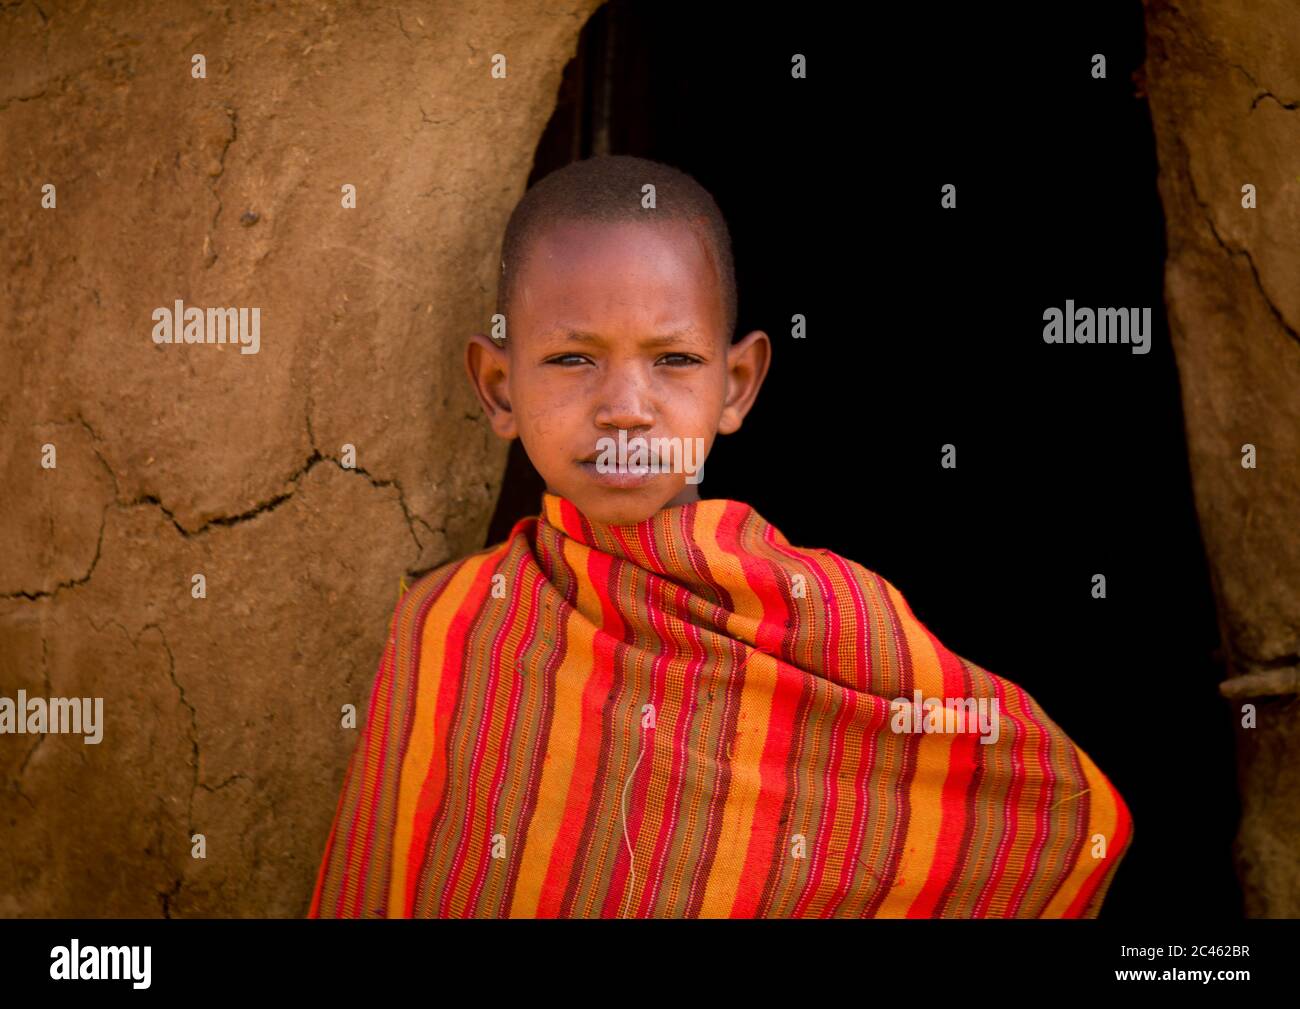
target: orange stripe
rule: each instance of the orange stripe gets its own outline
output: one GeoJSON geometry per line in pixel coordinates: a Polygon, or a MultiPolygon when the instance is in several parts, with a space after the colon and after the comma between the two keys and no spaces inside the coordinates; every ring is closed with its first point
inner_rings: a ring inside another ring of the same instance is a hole
{"type": "Polygon", "coordinates": [[[1049,918],[1063,917],[1092,874],[1105,867],[1104,861],[1092,857],[1093,837],[1100,832],[1106,839],[1106,860],[1116,858],[1121,852],[1115,848],[1115,842],[1124,840],[1115,836],[1117,821],[1117,808],[1112,800],[1108,782],[1085,752],[1076,745],[1075,748],[1090,791],[1086,795],[1067,801],[1089,801],[1089,821],[1087,833],[1076,863],[1065,882],[1043,912],[1042,917],[1049,918]]]}
{"type": "Polygon", "coordinates": [[[765,610],[761,599],[748,583],[739,559],[720,545],[717,538],[717,530],[726,509],[726,501],[702,501],[696,513],[695,527],[696,539],[706,561],[707,577],[726,588],[732,599],[733,609],[725,613],[726,627],[732,637],[748,642],[755,641],[765,610]]]}
{"type": "MultiPolygon", "coordinates": [[[[399,779],[398,816],[394,841],[388,912],[390,918],[409,916],[423,851],[412,850],[412,837],[423,837],[440,798],[445,771],[445,760],[439,760],[436,745],[440,740],[438,702],[441,691],[445,666],[445,646],[450,625],[460,613],[480,573],[487,565],[495,563],[499,551],[468,559],[456,573],[427,615],[421,638],[418,669],[411,671],[418,677],[412,731],[399,779]]],[[[418,605],[410,610],[411,621],[418,615],[418,605]]],[[[403,634],[409,636],[410,627],[403,627],[403,634]]],[[[413,657],[408,654],[404,658],[409,663],[413,657]]]]}
{"type": "MultiPolygon", "coordinates": [[[[562,803],[561,826],[548,853],[549,860],[537,902],[536,917],[551,918],[559,916],[567,883],[577,857],[581,830],[591,802],[603,736],[602,715],[604,703],[612,684],[614,662],[613,643],[622,634],[615,626],[611,632],[596,638],[593,624],[592,649],[593,655],[589,675],[577,684],[581,694],[574,731],[572,770],[568,789],[562,803]]],[[[565,542],[565,553],[576,580],[580,612],[602,613],[604,620],[619,620],[612,603],[603,601],[593,582],[592,565],[601,573],[609,573],[610,557],[571,540],[565,542]]]]}
{"type": "MultiPolygon", "coordinates": [[[[719,919],[731,915],[746,865],[755,814],[762,783],[762,754],[767,737],[777,678],[776,661],[762,652],[752,652],[744,665],[744,677],[731,753],[731,780],[721,817],[717,847],[698,916],[719,919]]],[[[728,589],[734,608],[726,613],[727,628],[733,637],[746,641],[754,641],[764,613],[763,603],[747,582],[739,560],[720,546],[716,532],[727,505],[725,501],[702,501],[696,512],[695,531],[710,576],[728,589]]]]}
{"type": "Polygon", "coordinates": [[[703,918],[721,918],[729,916],[736,899],[745,868],[754,825],[754,816],[762,786],[762,758],[777,681],[777,664],[772,657],[757,651],[751,653],[745,665],[744,682],[733,745],[730,784],[725,805],[721,815],[717,848],[699,914],[703,918]]]}
{"type": "MultiPolygon", "coordinates": [[[[594,626],[582,616],[585,605],[569,613],[566,634],[567,650],[556,673],[554,710],[535,810],[528,831],[510,911],[510,917],[532,918],[536,916],[545,879],[568,803],[578,751],[579,735],[575,728],[581,725],[583,692],[594,665],[594,626]]],[[[579,593],[591,595],[588,605],[599,607],[590,581],[584,577],[578,580],[579,593]]],[[[572,566],[577,567],[576,545],[567,540],[564,550],[572,566]]]]}
{"type": "MultiPolygon", "coordinates": [[[[913,737],[918,740],[917,765],[908,794],[910,817],[897,874],[897,881],[880,905],[876,915],[885,918],[903,918],[928,879],[933,865],[942,822],[942,808],[936,797],[940,796],[947,778],[951,753],[951,738],[938,734],[926,733],[913,737]]],[[[927,697],[943,696],[944,680],[938,657],[928,637],[914,620],[900,619],[911,661],[913,685],[927,697]]],[[[897,613],[908,613],[907,605],[896,588],[882,579],[897,613]]]]}

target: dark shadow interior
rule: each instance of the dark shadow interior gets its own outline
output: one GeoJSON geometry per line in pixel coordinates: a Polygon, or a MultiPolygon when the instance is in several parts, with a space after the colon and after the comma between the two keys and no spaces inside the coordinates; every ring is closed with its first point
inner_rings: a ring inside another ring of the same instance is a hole
{"type": "MultiPolygon", "coordinates": [[[[1134,813],[1135,843],[1116,876],[1101,916],[1115,919],[1159,907],[1168,914],[1241,915],[1230,850],[1238,816],[1231,711],[1215,690],[1222,676],[1214,604],[1191,494],[1177,374],[1162,299],[1164,230],[1150,117],[1133,75],[1144,57],[1141,4],[1064,3],[1022,12],[977,5],[950,15],[915,6],[873,13],[869,31],[797,4],[776,20],[735,16],[707,5],[615,0],[594,15],[569,66],[529,184],[572,159],[610,152],[646,156],[687,170],[714,194],[732,229],[740,296],[740,333],[762,327],[775,341],[773,368],[744,429],[714,445],[701,495],[746,500],[798,545],[829,548],[878,572],[901,589],[918,617],[953,651],[1023,686],[1112,779],[1134,813]],[[1080,305],[1152,308],[1152,352],[1139,356],[1125,346],[1049,346],[1042,340],[1044,309],[1080,305]],[[809,80],[791,80],[790,57],[798,51],[808,58],[809,80]],[[940,187],[957,185],[957,209],[940,209],[940,187]],[[807,316],[808,338],[791,339],[790,318],[807,316]],[[956,446],[957,469],[939,467],[942,445],[956,446]],[[1091,77],[1092,54],[1107,56],[1107,79],[1091,77]],[[1091,598],[1093,574],[1107,576],[1107,599],[1091,598]]],[[[537,514],[542,484],[516,441],[487,543],[502,541],[518,518],[537,514]]]]}

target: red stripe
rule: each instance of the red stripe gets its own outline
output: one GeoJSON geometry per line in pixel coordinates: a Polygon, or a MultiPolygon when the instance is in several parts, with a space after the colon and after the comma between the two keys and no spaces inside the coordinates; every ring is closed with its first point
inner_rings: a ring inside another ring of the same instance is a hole
{"type": "MultiPolygon", "coordinates": [[[[483,712],[483,722],[475,734],[467,777],[467,804],[463,827],[448,869],[448,878],[441,897],[439,917],[449,917],[450,906],[462,872],[470,859],[477,858],[480,868],[487,862],[489,854],[481,845],[488,839],[477,834],[476,815],[479,792],[479,780],[486,751],[497,692],[500,684],[502,666],[501,655],[508,636],[504,631],[495,635],[490,652],[487,692],[483,712]],[[482,848],[477,853],[467,850],[471,840],[477,840],[482,848]]],[[[519,613],[524,579],[515,577],[507,614],[519,613]]],[[[469,915],[472,904],[466,904],[461,910],[463,915],[469,915]]],[[[518,688],[517,677],[512,676],[512,686],[518,688]]],[[[476,617],[482,613],[481,607],[472,614],[476,617]]],[[[491,834],[491,823],[486,823],[486,831],[491,834]]],[[[459,647],[458,652],[463,653],[465,648],[459,647]]]]}
{"type": "Polygon", "coordinates": [[[1048,800],[1057,791],[1058,779],[1051,765],[1048,730],[1033,715],[1033,709],[1025,692],[1013,684],[1007,684],[1020,700],[1020,705],[1027,713],[1027,719],[1038,734],[1037,770],[1042,779],[1035,815],[1035,833],[1031,848],[1031,856],[1023,868],[1006,907],[1005,913],[1007,917],[1017,917],[1031,882],[1037,874],[1039,864],[1048,837],[1050,824],[1048,800]]]}
{"type": "MultiPolygon", "coordinates": [[[[416,890],[430,823],[435,813],[436,801],[441,795],[440,784],[436,792],[430,768],[419,769],[424,775],[414,812],[410,846],[406,854],[407,861],[406,884],[403,900],[404,915],[408,918],[413,914],[416,890]]],[[[450,581],[450,576],[436,592],[430,592],[422,602],[413,620],[408,641],[409,664],[418,681],[422,673],[421,664],[423,634],[428,615],[434,603],[442,598],[450,581]]],[[[454,691],[449,691],[448,677],[444,676],[440,683],[439,697],[435,702],[434,751],[431,758],[432,766],[437,764],[437,741],[442,739],[443,723],[440,715],[447,703],[444,699],[454,691]]],[[[394,858],[402,858],[402,853],[394,852],[394,858]]],[[[433,676],[433,670],[428,670],[428,675],[433,676]]],[[[447,663],[444,651],[444,668],[447,663]]]]}
{"type": "MultiPolygon", "coordinates": [[[[837,777],[843,754],[844,719],[855,706],[853,690],[844,690],[844,702],[832,722],[827,743],[829,754],[822,784],[823,800],[815,839],[811,870],[792,913],[802,918],[823,877],[838,801],[837,777]]],[[[842,682],[848,682],[838,667],[842,634],[842,626],[838,605],[822,606],[827,622],[827,631],[824,649],[826,662],[823,668],[842,682]]],[[[835,597],[828,573],[817,563],[810,566],[818,581],[822,591],[821,600],[829,600],[835,597]]]]}
{"type": "MultiPolygon", "coordinates": [[[[846,849],[846,853],[835,888],[826,901],[820,914],[824,918],[831,917],[839,908],[847,894],[858,865],[867,819],[866,791],[877,755],[878,732],[874,731],[877,717],[881,715],[881,707],[873,703],[879,699],[849,690],[849,696],[876,708],[870,723],[863,731],[863,744],[856,775],[856,788],[853,796],[854,814],[846,849]]],[[[863,675],[858,690],[867,691],[872,683],[872,651],[867,645],[871,632],[865,601],[853,572],[843,560],[834,554],[828,556],[839,567],[853,605],[854,626],[858,629],[855,661],[857,670],[863,675]]],[[[898,816],[890,818],[895,826],[900,822],[906,825],[900,802],[898,816]]],[[[899,834],[896,830],[890,842],[891,853],[896,847],[899,834]]]]}
{"type": "Polygon", "coordinates": [[[788,627],[790,612],[778,587],[771,565],[760,560],[740,545],[740,526],[748,510],[729,501],[719,521],[716,536],[719,547],[733,556],[738,561],[747,584],[757,597],[763,609],[755,640],[757,647],[770,655],[780,655],[788,627]]]}
{"type": "MultiPolygon", "coordinates": [[[[465,643],[471,623],[480,611],[488,592],[495,565],[484,562],[463,600],[449,622],[435,714],[434,748],[429,767],[425,773],[414,817],[410,847],[407,854],[407,917],[413,915],[420,879],[428,852],[429,834],[435,817],[445,798],[444,788],[447,772],[448,732],[463,671],[465,643]]],[[[422,618],[413,642],[413,668],[420,668],[424,622],[422,618]]]]}
{"type": "Polygon", "coordinates": [[[805,917],[808,907],[824,876],[827,854],[838,807],[838,791],[837,782],[843,758],[846,721],[850,720],[857,706],[856,695],[853,691],[845,691],[843,704],[832,725],[829,743],[829,757],[823,783],[824,800],[816,836],[812,870],[793,912],[793,917],[805,917]]]}
{"type": "MultiPolygon", "coordinates": [[[[1005,874],[1011,852],[1019,833],[1019,803],[1025,782],[1025,769],[1024,748],[1027,740],[1026,731],[1022,724],[1010,714],[1006,704],[1002,680],[995,678],[993,682],[999,709],[999,719],[1005,711],[1015,727],[1015,739],[1011,755],[1013,771],[1012,783],[1002,807],[1005,815],[1005,825],[1000,834],[989,877],[972,910],[972,918],[987,918],[990,904],[1005,874]]],[[[1019,881],[1027,882],[1029,875],[1022,873],[1019,881]]],[[[1040,806],[1043,797],[1040,792],[1040,806]]],[[[1031,847],[1031,855],[1036,850],[1031,847]]]]}
{"type": "MultiPolygon", "coordinates": [[[[897,815],[888,818],[890,835],[885,862],[879,873],[871,870],[877,881],[887,884],[877,886],[860,913],[860,917],[875,917],[893,888],[906,885],[900,869],[903,859],[903,849],[911,824],[911,792],[919,757],[919,743],[908,737],[903,747],[901,766],[891,785],[897,815]]],[[[899,664],[896,697],[910,697],[915,684],[913,660],[900,617],[884,580],[877,574],[853,564],[872,580],[880,605],[882,622],[892,637],[899,664]]],[[[882,672],[879,682],[874,674],[869,674],[863,686],[876,705],[875,717],[871,726],[872,767],[878,738],[890,721],[891,706],[882,672]]],[[[859,785],[863,806],[867,801],[864,794],[869,780],[864,776],[859,785]]],[[[854,597],[866,601],[856,580],[853,584],[854,597]]],[[[859,618],[865,628],[871,629],[870,621],[864,616],[859,618]]],[[[887,654],[881,642],[882,654],[887,654]]],[[[861,850],[861,843],[854,850],[861,850]]]]}
{"type": "MultiPolygon", "coordinates": [[[[974,735],[961,735],[954,738],[949,751],[949,768],[941,795],[941,824],[930,872],[924,885],[907,912],[907,918],[933,918],[946,886],[954,879],[963,836],[967,820],[966,801],[972,777],[977,767],[975,747],[979,745],[974,735]]],[[[965,688],[961,662],[950,652],[918,620],[917,625],[929,638],[940,660],[946,696],[960,696],[965,688]]]]}
{"type": "Polygon", "coordinates": [[[764,886],[777,846],[782,843],[780,817],[785,796],[785,763],[792,743],[794,718],[803,689],[804,672],[777,659],[777,676],[767,734],[760,763],[760,792],[756,802],[750,841],[740,882],[731,912],[732,918],[752,918],[756,916],[764,886]]]}
{"type": "MultiPolygon", "coordinates": [[[[629,864],[628,843],[635,849],[645,813],[645,796],[652,773],[651,766],[641,767],[647,763],[644,759],[633,763],[636,773],[628,803],[631,814],[625,825],[626,836],[619,845],[611,868],[610,879],[603,904],[601,916],[607,918],[621,917],[626,897],[629,864]]],[[[654,705],[656,723],[663,704],[663,693],[667,678],[665,673],[672,649],[666,648],[655,657],[651,666],[649,703],[654,705]]],[[[662,622],[662,604],[654,597],[657,591],[662,591],[662,583],[656,585],[657,579],[652,579],[646,594],[646,612],[660,639],[665,642],[667,632],[662,622]]],[[[641,752],[647,756],[652,766],[654,756],[654,730],[641,730],[641,752]]],[[[619,783],[618,806],[621,817],[623,792],[627,785],[626,780],[619,783]]],[[[634,717],[634,725],[639,728],[642,716],[638,708],[634,717]]]]}
{"type": "MultiPolygon", "coordinates": [[[[579,870],[577,860],[581,831],[592,799],[601,743],[603,707],[612,687],[616,645],[623,640],[625,631],[622,620],[607,593],[596,591],[602,610],[602,625],[593,636],[593,669],[582,691],[581,724],[562,823],[557,833],[544,882],[540,892],[536,918],[555,918],[560,916],[565,891],[570,874],[579,870]]],[[[593,550],[588,553],[588,576],[596,586],[608,585],[613,557],[602,552],[593,550]]]]}
{"type": "Polygon", "coordinates": [[[383,790],[383,771],[387,750],[387,731],[393,686],[393,654],[386,649],[372,692],[371,704],[368,712],[366,737],[363,741],[363,777],[360,786],[365,787],[364,772],[369,765],[370,735],[378,729],[383,743],[375,765],[375,778],[374,791],[368,795],[362,792],[348,837],[348,851],[346,864],[350,870],[355,869],[355,876],[351,879],[345,874],[344,885],[340,895],[340,909],[335,915],[342,917],[357,917],[361,888],[370,871],[373,836],[375,826],[374,809],[376,800],[383,790]],[[357,837],[363,831],[365,835],[365,845],[360,865],[354,860],[357,837]]]}
{"type": "MultiPolygon", "coordinates": [[[[681,795],[685,782],[685,767],[689,750],[688,737],[694,718],[694,707],[705,657],[698,628],[687,622],[684,626],[685,637],[691,646],[691,657],[684,672],[680,715],[675,728],[672,754],[676,755],[676,765],[670,769],[669,778],[665,785],[666,798],[655,846],[647,870],[647,878],[638,910],[638,917],[648,917],[657,896],[669,847],[669,841],[677,829],[679,821],[678,812],[681,795]]],[[[678,603],[677,612],[685,612],[688,604],[688,592],[674,585],[673,591],[678,603]]],[[[660,620],[663,629],[661,640],[669,640],[666,621],[660,620]]]]}
{"type": "MultiPolygon", "coordinates": [[[[497,811],[508,765],[511,738],[518,719],[524,680],[522,675],[510,675],[511,693],[504,723],[502,736],[497,753],[497,765],[487,810],[488,816],[487,829],[488,841],[497,832],[491,819],[497,811]]],[[[528,624],[517,649],[516,658],[525,653],[536,637],[538,618],[542,608],[538,598],[545,579],[535,579],[532,589],[532,602],[529,608],[528,624]]],[[[466,906],[466,915],[473,913],[477,905],[491,862],[490,853],[485,851],[466,906]]],[[[514,845],[524,843],[521,838],[507,838],[508,850],[513,853],[514,845]]],[[[542,739],[539,744],[544,748],[546,742],[542,739]]],[[[506,865],[510,864],[512,860],[506,859],[506,865]]],[[[484,739],[488,735],[484,728],[484,739]]]]}
{"type": "Polygon", "coordinates": [[[1131,816],[1123,800],[1107,778],[1106,784],[1116,806],[1117,819],[1116,828],[1116,837],[1112,839],[1105,858],[1100,860],[1096,868],[1085,883],[1063,916],[1067,918],[1080,918],[1085,913],[1103,879],[1124,850],[1131,832],[1131,816]]]}

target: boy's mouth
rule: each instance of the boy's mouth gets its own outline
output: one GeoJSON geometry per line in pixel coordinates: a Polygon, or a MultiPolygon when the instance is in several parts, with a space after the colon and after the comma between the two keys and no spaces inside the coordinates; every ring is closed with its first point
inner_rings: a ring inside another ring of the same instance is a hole
{"type": "Polygon", "coordinates": [[[578,460],[577,463],[591,479],[597,483],[610,488],[625,489],[640,487],[645,485],[659,475],[649,467],[642,467],[622,471],[614,470],[603,472],[599,471],[594,457],[589,460],[578,460]]]}

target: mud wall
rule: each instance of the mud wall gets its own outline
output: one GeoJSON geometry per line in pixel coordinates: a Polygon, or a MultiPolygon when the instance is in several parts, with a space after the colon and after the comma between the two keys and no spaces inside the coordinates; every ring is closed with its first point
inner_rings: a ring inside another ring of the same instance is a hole
{"type": "Polygon", "coordinates": [[[305,911],[355,732],[340,726],[344,704],[362,717],[400,579],[482,547],[505,457],[472,399],[460,360],[465,337],[491,316],[501,229],[525,183],[561,77],[595,1],[208,6],[184,2],[28,3],[0,8],[0,488],[0,696],[103,697],[102,742],[75,735],[0,735],[0,916],[302,915],[305,911]],[[157,343],[158,311],[180,302],[186,307],[250,309],[243,343],[157,343]],[[193,835],[204,835],[205,857],[194,858],[193,835]]]}
{"type": "MultiPolygon", "coordinates": [[[[339,726],[342,705],[364,706],[399,579],[481,547],[504,461],[461,377],[461,341],[490,315],[500,229],[524,185],[567,58],[596,2],[196,7],[186,2],[89,4],[27,1],[0,7],[0,438],[0,696],[103,697],[103,742],[89,746],[73,735],[0,735],[0,915],[301,915],[356,732],[339,726]],[[225,344],[154,343],[155,309],[183,306],[259,309],[258,353],[225,344]],[[206,857],[193,858],[191,837],[202,833],[206,857]],[[495,53],[505,55],[505,77],[491,76],[495,53]],[[355,208],[343,207],[343,186],[355,186],[355,208]]],[[[1167,302],[1184,399],[1191,469],[1234,684],[1232,706],[1257,705],[1257,728],[1239,730],[1243,818],[1237,853],[1251,915],[1300,915],[1300,731],[1294,691],[1300,647],[1300,542],[1296,537],[1300,442],[1300,9],[1279,0],[1250,5],[1147,0],[1147,77],[1168,231],[1167,302]],[[1255,446],[1255,468],[1242,467],[1243,445],[1255,446]],[[1248,183],[1258,205],[1241,206],[1248,183]]]]}
{"type": "MultiPolygon", "coordinates": [[[[1166,300],[1182,390],[1194,492],[1219,610],[1221,633],[1231,678],[1224,689],[1240,727],[1243,705],[1255,705],[1255,728],[1238,727],[1239,769],[1243,816],[1235,852],[1249,916],[1300,916],[1300,505],[1300,6],[1281,0],[1251,3],[1148,0],[1145,75],[1157,142],[1160,193],[1167,222],[1166,300]]],[[[1194,727],[1189,727],[1188,746],[1196,745],[1194,727]]]]}

